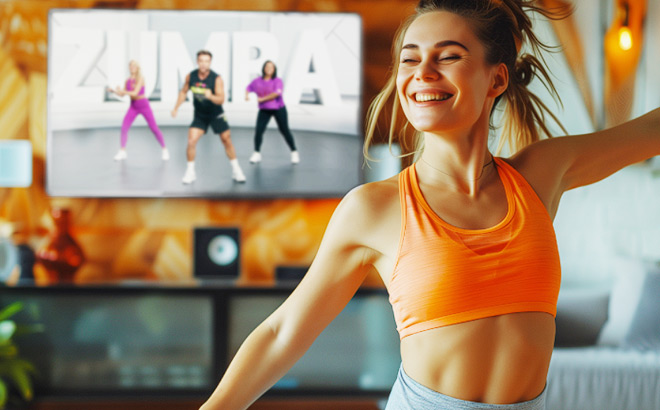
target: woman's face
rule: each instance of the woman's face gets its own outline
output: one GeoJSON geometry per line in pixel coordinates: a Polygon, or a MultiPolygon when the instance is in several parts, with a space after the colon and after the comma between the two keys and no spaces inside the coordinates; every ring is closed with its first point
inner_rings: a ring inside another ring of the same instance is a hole
{"type": "Polygon", "coordinates": [[[275,70],[275,67],[273,63],[272,62],[268,62],[264,67],[264,71],[265,75],[271,77],[273,74],[275,70]]]}
{"type": "Polygon", "coordinates": [[[138,64],[134,61],[131,61],[129,64],[129,71],[131,75],[132,75],[136,74],[139,68],[138,64]]]}
{"type": "Polygon", "coordinates": [[[486,105],[496,68],[485,63],[485,50],[465,18],[446,11],[439,11],[424,14],[416,18],[405,34],[399,60],[396,82],[398,96],[403,110],[408,120],[415,129],[426,132],[441,132],[471,128],[484,113],[489,116],[491,104],[486,105]]]}

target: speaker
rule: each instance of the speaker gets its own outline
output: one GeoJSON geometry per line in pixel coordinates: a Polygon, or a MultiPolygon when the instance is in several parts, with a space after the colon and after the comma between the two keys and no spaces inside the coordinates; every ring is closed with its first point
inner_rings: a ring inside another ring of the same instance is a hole
{"type": "Polygon", "coordinates": [[[202,227],[194,229],[194,267],[193,271],[195,277],[206,279],[221,279],[234,280],[238,279],[240,272],[240,230],[237,228],[225,227],[202,227]]]}

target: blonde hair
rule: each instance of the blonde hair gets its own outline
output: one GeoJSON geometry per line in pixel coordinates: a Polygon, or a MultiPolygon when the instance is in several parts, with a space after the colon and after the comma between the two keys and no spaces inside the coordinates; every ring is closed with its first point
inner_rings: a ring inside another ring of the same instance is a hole
{"type": "Polygon", "coordinates": [[[509,83],[506,91],[495,99],[490,117],[501,99],[505,99],[502,130],[497,150],[498,154],[507,143],[512,153],[533,142],[540,140],[542,135],[552,136],[545,123],[546,113],[566,132],[558,119],[539,98],[527,88],[534,77],[538,77],[549,92],[561,103],[560,98],[545,68],[541,50],[551,51],[555,48],[542,43],[532,31],[532,23],[525,10],[537,12],[550,19],[562,19],[573,11],[568,7],[550,10],[535,5],[535,0],[421,0],[416,7],[416,13],[406,19],[396,32],[392,49],[393,65],[386,84],[373,100],[368,110],[365,140],[363,151],[366,160],[373,160],[368,153],[368,149],[373,140],[380,122],[387,113],[388,102],[392,103],[390,112],[388,140],[391,148],[393,142],[398,142],[401,148],[401,155],[409,164],[423,148],[423,134],[412,127],[403,114],[396,89],[396,80],[399,64],[399,56],[407,30],[419,15],[435,11],[448,11],[467,19],[486,51],[486,62],[492,65],[504,63],[509,71],[509,83]],[[529,45],[533,54],[525,53],[520,55],[520,46],[525,42],[529,45]]]}
{"type": "Polygon", "coordinates": [[[141,78],[142,80],[141,68],[140,64],[135,60],[130,60],[129,62],[129,66],[134,62],[137,67],[137,69],[135,78],[136,84],[141,78]]]}

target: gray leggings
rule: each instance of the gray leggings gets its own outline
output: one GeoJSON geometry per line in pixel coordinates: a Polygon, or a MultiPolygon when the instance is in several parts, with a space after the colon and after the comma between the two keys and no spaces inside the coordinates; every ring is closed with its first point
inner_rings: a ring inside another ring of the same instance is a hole
{"type": "Polygon", "coordinates": [[[536,398],[529,401],[506,405],[494,404],[466,401],[447,396],[426,387],[415,381],[407,375],[401,366],[396,380],[391,391],[385,410],[484,410],[488,409],[493,410],[545,410],[545,401],[546,389],[536,398]]]}

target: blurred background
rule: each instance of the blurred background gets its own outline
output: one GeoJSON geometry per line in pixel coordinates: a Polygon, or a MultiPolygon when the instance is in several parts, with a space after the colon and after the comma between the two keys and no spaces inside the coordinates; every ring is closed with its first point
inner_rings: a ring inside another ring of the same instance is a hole
{"type": "MultiPolygon", "coordinates": [[[[0,188],[0,236],[23,249],[10,268],[8,284],[16,284],[21,277],[40,285],[58,285],[61,278],[49,272],[43,264],[24,262],[25,256],[45,248],[58,229],[65,229],[77,244],[81,255],[69,280],[78,285],[146,281],[152,283],[186,283],[194,278],[194,227],[220,227],[240,229],[240,268],[236,285],[275,285],[278,266],[306,267],[312,262],[328,221],[340,198],[310,199],[227,200],[174,198],[82,198],[50,197],[45,190],[47,68],[48,64],[48,12],[54,8],[80,8],[234,10],[318,12],[347,12],[360,14],[363,26],[363,65],[361,119],[365,118],[368,105],[387,80],[391,63],[390,51],[395,29],[414,9],[415,1],[403,0],[0,0],[0,141],[30,141],[32,174],[30,186],[0,188]],[[68,219],[64,228],[57,227],[63,219],[68,219]]],[[[531,86],[554,111],[570,134],[581,134],[615,125],[660,106],[660,77],[655,73],[660,63],[660,2],[639,0],[542,0],[543,5],[550,8],[570,3],[576,10],[570,18],[557,22],[539,20],[534,24],[539,37],[558,48],[544,56],[562,101],[558,104],[537,80],[531,86]]],[[[563,269],[562,288],[610,288],[626,269],[626,262],[660,262],[660,164],[657,158],[627,168],[600,183],[565,193],[555,221],[563,269]]],[[[378,317],[382,332],[390,337],[393,330],[382,293],[378,303],[357,299],[348,333],[361,328],[360,317],[378,317]]],[[[206,312],[196,319],[205,336],[211,335],[206,319],[213,316],[213,295],[187,300],[189,311],[206,312]]],[[[282,293],[265,300],[261,307],[245,298],[232,302],[245,312],[246,306],[257,306],[250,316],[255,321],[281,301],[282,293]]],[[[167,317],[168,308],[158,308],[161,299],[143,308],[140,301],[131,299],[125,309],[147,309],[147,317],[167,317]]],[[[86,299],[71,316],[79,327],[95,321],[86,299]]],[[[383,288],[380,279],[374,275],[367,278],[365,288],[383,288]]],[[[28,300],[36,294],[8,294],[4,301],[28,300]]],[[[212,339],[208,339],[200,356],[204,362],[212,353],[212,339]]],[[[98,299],[109,306],[108,311],[123,312],[118,304],[102,297],[98,299]]],[[[386,143],[387,125],[382,124],[376,142],[386,143]]],[[[231,341],[233,347],[248,330],[241,328],[231,341]]],[[[125,358],[115,346],[103,354],[125,358]]],[[[366,171],[366,181],[381,178],[366,171]]],[[[549,126],[561,137],[561,129],[554,123],[549,126]]],[[[59,306],[56,301],[46,298],[46,306],[59,306]]],[[[396,352],[396,343],[382,348],[396,352]]],[[[75,334],[64,332],[59,341],[75,334]]],[[[143,339],[150,342],[161,339],[149,336],[143,339]]],[[[159,332],[180,332],[174,327],[159,332]]],[[[99,403],[93,408],[114,408],[99,403]]],[[[396,170],[402,165],[394,159],[396,170]]]]}

